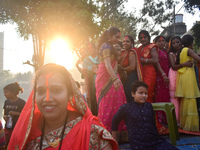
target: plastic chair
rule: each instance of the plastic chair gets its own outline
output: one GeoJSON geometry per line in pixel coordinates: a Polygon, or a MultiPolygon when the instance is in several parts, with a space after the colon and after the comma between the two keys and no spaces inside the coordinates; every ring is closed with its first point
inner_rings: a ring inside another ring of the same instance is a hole
{"type": "Polygon", "coordinates": [[[166,114],[168,125],[170,140],[173,145],[176,145],[176,140],[180,140],[180,138],[178,130],[177,122],[175,112],[175,107],[173,103],[152,103],[152,104],[154,111],[159,111],[161,110],[165,112],[166,114]]]}

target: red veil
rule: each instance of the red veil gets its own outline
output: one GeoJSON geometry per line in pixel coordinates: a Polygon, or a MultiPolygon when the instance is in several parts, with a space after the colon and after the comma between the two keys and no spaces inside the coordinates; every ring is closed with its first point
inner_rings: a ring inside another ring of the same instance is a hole
{"type": "MultiPolygon", "coordinates": [[[[90,110],[87,106],[85,102],[70,73],[69,74],[70,80],[73,91],[73,101],[68,103],[67,109],[70,111],[76,112],[80,113],[83,117],[83,119],[73,127],[63,140],[62,145],[62,149],[67,149],[78,150],[89,149],[89,148],[91,125],[94,124],[101,126],[105,128],[100,122],[98,118],[92,115],[91,111],[90,110]]],[[[35,99],[33,99],[34,91],[32,91],[23,110],[22,110],[21,114],[12,134],[8,148],[8,150],[24,150],[27,143],[35,139],[40,136],[42,134],[39,128],[40,123],[42,115],[38,108],[36,104],[35,99]]],[[[117,150],[118,148],[117,143],[111,138],[109,138],[110,142],[113,148],[117,150]]],[[[57,148],[49,147],[45,149],[48,150],[56,150],[60,147],[58,145],[57,148]]]]}

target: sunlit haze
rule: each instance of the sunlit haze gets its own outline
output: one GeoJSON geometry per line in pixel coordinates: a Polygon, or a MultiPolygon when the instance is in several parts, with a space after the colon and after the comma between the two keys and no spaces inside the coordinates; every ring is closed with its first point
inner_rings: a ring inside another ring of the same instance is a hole
{"type": "Polygon", "coordinates": [[[45,58],[45,63],[44,61],[45,65],[47,63],[55,63],[63,66],[69,70],[71,70],[73,67],[73,57],[71,49],[70,51],[70,46],[67,42],[66,40],[59,38],[51,42],[50,43],[46,51],[45,58]]]}

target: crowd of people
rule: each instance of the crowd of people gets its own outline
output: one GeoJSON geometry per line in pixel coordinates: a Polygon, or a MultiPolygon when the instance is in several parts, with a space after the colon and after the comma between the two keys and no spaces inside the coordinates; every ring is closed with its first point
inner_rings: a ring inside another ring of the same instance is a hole
{"type": "MultiPolygon", "coordinates": [[[[69,71],[60,65],[54,64],[49,64],[45,65],[39,69],[35,76],[34,87],[26,103],[18,97],[19,92],[24,90],[17,83],[13,83],[4,87],[4,94],[7,99],[4,104],[4,118],[6,122],[5,127],[5,141],[1,142],[10,150],[17,149],[43,149],[48,150],[59,149],[102,149],[106,150],[113,149],[118,149],[117,138],[118,133],[128,132],[129,141],[132,149],[151,149],[155,150],[168,149],[178,149],[160,136],[161,129],[167,129],[167,120],[164,112],[158,110],[155,116],[151,103],[169,102],[174,103],[178,125],[184,130],[199,132],[199,116],[198,112],[197,99],[200,95],[197,79],[194,68],[195,60],[200,63],[200,57],[193,50],[193,37],[190,35],[167,37],[158,35],[151,44],[151,37],[147,30],[140,31],[138,35],[138,39],[141,44],[137,49],[135,46],[135,38],[129,34],[122,37],[119,29],[115,27],[111,27],[100,36],[97,46],[93,42],[86,45],[87,50],[83,51],[76,65],[82,77],[85,81],[85,85],[86,93],[81,93],[79,85],[72,77],[69,71]],[[13,125],[9,126],[10,118],[13,125]]],[[[4,137],[0,135],[0,140],[4,137]]]]}

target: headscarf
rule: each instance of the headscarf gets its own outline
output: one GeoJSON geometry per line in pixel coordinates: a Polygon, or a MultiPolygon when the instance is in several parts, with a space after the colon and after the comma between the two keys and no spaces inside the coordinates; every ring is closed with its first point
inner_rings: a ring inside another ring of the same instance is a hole
{"type": "MultiPolygon", "coordinates": [[[[67,134],[62,143],[69,142],[70,142],[71,148],[71,149],[76,150],[85,149],[89,149],[90,135],[91,125],[94,124],[101,126],[105,128],[100,122],[98,118],[92,115],[91,111],[90,110],[87,106],[74,80],[69,72],[63,67],[59,65],[55,64],[48,64],[40,68],[40,69],[36,75],[36,79],[39,72],[47,67],[52,68],[53,72],[60,69],[67,73],[70,83],[73,94],[73,100],[69,101],[68,105],[66,109],[70,111],[80,113],[83,117],[81,121],[74,126],[68,134],[67,134]]],[[[42,115],[37,106],[34,96],[34,89],[31,93],[24,108],[21,113],[21,114],[12,134],[12,135],[8,148],[8,150],[13,150],[15,149],[20,150],[24,150],[27,143],[42,135],[41,134],[39,127],[41,121],[42,115]]],[[[116,142],[111,140],[110,142],[114,149],[117,149],[117,145],[116,142]]],[[[59,145],[57,148],[52,148],[55,149],[59,149],[59,145]]],[[[64,147],[60,148],[64,150],[64,147]]],[[[36,84],[37,80],[37,78],[35,82],[36,84]]],[[[58,72],[61,73],[63,72],[58,72]]]]}

